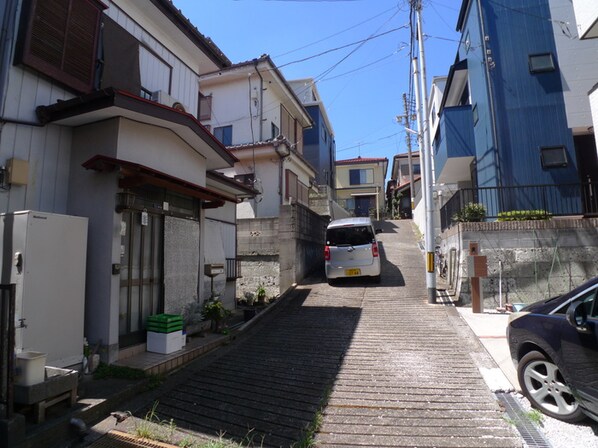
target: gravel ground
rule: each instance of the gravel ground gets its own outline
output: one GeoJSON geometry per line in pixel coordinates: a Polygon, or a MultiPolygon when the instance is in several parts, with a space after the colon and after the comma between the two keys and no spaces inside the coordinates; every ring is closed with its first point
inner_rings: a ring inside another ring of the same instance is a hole
{"type": "MultiPolygon", "coordinates": [[[[550,444],[552,448],[598,448],[598,422],[588,419],[580,423],[574,424],[566,423],[544,415],[539,430],[550,444]]],[[[513,393],[513,395],[519,402],[522,408],[526,411],[530,411],[532,408],[528,400],[522,395],[518,393],[513,393]]]]}

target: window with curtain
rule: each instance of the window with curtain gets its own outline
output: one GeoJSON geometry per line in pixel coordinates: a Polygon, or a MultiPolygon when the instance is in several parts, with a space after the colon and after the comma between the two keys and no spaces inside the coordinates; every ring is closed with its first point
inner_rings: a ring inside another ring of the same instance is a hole
{"type": "Polygon", "coordinates": [[[349,172],[350,181],[350,185],[354,185],[373,184],[374,180],[373,169],[351,169],[349,172]]]}

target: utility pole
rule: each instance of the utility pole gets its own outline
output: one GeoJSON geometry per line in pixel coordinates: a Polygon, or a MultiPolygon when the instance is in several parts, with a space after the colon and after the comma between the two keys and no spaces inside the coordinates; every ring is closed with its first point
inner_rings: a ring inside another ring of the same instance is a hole
{"type": "MultiPolygon", "coordinates": [[[[422,92],[421,105],[421,110],[418,106],[418,114],[421,114],[421,119],[418,117],[418,126],[421,121],[422,127],[418,128],[423,144],[423,178],[425,186],[425,196],[426,225],[425,236],[426,264],[426,282],[428,293],[428,303],[436,303],[436,278],[434,262],[434,250],[435,238],[433,189],[432,168],[431,145],[430,133],[428,119],[428,101],[423,32],[422,27],[421,0],[413,0],[412,5],[415,9],[416,13],[417,27],[417,36],[419,44],[419,72],[417,68],[417,60],[414,61],[414,84],[421,87],[422,92]]],[[[415,90],[419,94],[419,88],[415,90]]]]}
{"type": "MultiPolygon", "coordinates": [[[[410,199],[411,209],[412,215],[414,210],[414,199],[415,195],[414,186],[414,177],[413,168],[412,153],[411,134],[408,132],[405,133],[408,152],[409,175],[410,185],[410,199]]],[[[403,93],[404,110],[405,116],[404,114],[405,123],[407,128],[411,128],[410,119],[410,113],[409,106],[407,100],[407,95],[403,93]]]]}

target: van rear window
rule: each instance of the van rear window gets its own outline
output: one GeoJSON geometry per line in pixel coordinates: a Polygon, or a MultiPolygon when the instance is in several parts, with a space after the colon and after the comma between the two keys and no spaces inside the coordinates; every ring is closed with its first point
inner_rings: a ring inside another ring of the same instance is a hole
{"type": "Polygon", "coordinates": [[[355,226],[353,227],[341,227],[328,229],[326,235],[327,245],[331,246],[354,245],[363,245],[372,243],[374,240],[374,234],[370,226],[355,226]]]}

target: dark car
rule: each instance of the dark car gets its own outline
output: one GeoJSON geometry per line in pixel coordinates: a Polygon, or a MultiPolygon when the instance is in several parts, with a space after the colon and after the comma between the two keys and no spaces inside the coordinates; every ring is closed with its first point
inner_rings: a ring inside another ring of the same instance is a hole
{"type": "Polygon", "coordinates": [[[584,419],[586,415],[598,421],[598,276],[573,290],[560,296],[528,305],[510,316],[507,333],[511,356],[517,368],[518,378],[523,394],[528,398],[532,405],[551,417],[568,422],[575,422],[584,419]]]}

